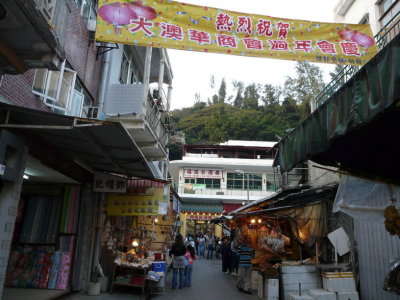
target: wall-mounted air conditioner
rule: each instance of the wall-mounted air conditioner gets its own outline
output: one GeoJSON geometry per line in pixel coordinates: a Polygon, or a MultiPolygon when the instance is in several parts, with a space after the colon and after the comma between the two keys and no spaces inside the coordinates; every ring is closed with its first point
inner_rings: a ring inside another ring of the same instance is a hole
{"type": "Polygon", "coordinates": [[[90,107],[85,107],[84,110],[87,118],[92,119],[105,120],[106,118],[106,117],[104,113],[99,107],[89,106],[90,107]]]}

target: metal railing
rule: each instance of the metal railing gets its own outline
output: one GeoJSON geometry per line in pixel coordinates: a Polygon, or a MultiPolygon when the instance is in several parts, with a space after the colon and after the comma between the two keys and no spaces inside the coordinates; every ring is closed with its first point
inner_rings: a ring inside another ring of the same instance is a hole
{"type": "MultiPolygon", "coordinates": [[[[318,107],[328,99],[342,86],[361,68],[359,67],[346,65],[325,87],[313,100],[316,104],[316,107],[318,107]]],[[[389,20],[387,24],[374,36],[376,43],[380,50],[384,48],[393,38],[399,34],[400,30],[400,21],[399,17],[400,13],[399,11],[393,18],[389,20]]]]}
{"type": "MultiPolygon", "coordinates": [[[[191,194],[207,196],[212,195],[219,196],[246,197],[247,197],[247,188],[240,189],[236,189],[223,187],[216,185],[208,185],[203,188],[199,188],[194,185],[191,188],[191,184],[176,184],[175,182],[174,186],[175,190],[177,190],[179,194],[191,194]]],[[[262,189],[249,189],[249,197],[251,198],[258,197],[262,197],[274,192],[278,189],[278,186],[272,186],[262,189]]]]}

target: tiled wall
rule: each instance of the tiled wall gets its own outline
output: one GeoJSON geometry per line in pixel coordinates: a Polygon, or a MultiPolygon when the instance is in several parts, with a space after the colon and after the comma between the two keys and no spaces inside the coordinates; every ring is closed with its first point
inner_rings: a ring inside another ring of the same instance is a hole
{"type": "Polygon", "coordinates": [[[25,167],[25,162],[27,150],[25,153],[23,160],[22,167],[20,171],[20,176],[17,182],[3,180],[0,192],[0,300],[2,295],[7,267],[10,250],[18,207],[21,192],[22,182],[22,177],[25,167]]]}

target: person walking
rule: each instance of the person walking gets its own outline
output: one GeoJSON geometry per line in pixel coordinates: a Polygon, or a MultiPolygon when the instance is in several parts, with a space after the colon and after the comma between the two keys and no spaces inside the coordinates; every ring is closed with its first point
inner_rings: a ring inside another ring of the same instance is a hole
{"type": "Polygon", "coordinates": [[[239,256],[239,268],[238,277],[236,285],[239,291],[250,294],[252,294],[251,287],[251,279],[252,265],[251,261],[252,255],[252,249],[249,243],[248,237],[244,237],[238,248],[239,256]]]}
{"type": "Polygon", "coordinates": [[[196,257],[195,253],[195,250],[193,246],[192,245],[188,245],[187,247],[187,251],[185,255],[185,259],[187,260],[187,264],[185,268],[185,282],[184,286],[187,287],[191,287],[192,277],[192,275],[194,260],[198,258],[196,257]]]}
{"type": "Polygon", "coordinates": [[[232,272],[231,266],[232,252],[230,246],[230,242],[228,237],[226,237],[222,240],[222,244],[220,246],[220,251],[222,258],[222,270],[224,274],[228,274],[232,272]]]}
{"type": "Polygon", "coordinates": [[[170,252],[173,256],[173,270],[172,289],[175,289],[177,285],[178,279],[178,272],[179,274],[179,288],[182,289],[184,285],[185,277],[184,278],[185,264],[185,259],[184,255],[186,254],[186,245],[185,247],[183,236],[180,234],[178,234],[175,239],[170,252]]]}
{"type": "Polygon", "coordinates": [[[212,259],[213,257],[213,252],[214,248],[215,240],[214,236],[210,233],[212,232],[208,232],[206,236],[205,237],[205,241],[207,249],[207,259],[212,259]]]}
{"type": "Polygon", "coordinates": [[[205,246],[205,239],[203,234],[201,232],[198,239],[198,248],[199,258],[204,258],[205,246]]]}
{"type": "Polygon", "coordinates": [[[230,246],[232,255],[231,258],[231,271],[232,269],[231,275],[237,276],[238,275],[239,259],[239,255],[236,242],[233,238],[230,244],[230,246]]]}

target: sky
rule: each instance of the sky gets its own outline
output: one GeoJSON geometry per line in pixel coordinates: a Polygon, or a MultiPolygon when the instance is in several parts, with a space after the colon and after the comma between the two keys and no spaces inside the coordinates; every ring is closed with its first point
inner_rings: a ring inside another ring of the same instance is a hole
{"type": "MultiPolygon", "coordinates": [[[[226,79],[228,94],[231,89],[233,79],[247,83],[255,82],[282,86],[287,76],[295,76],[294,68],[296,63],[291,61],[230,55],[206,53],[167,49],[174,77],[171,104],[171,110],[192,106],[195,101],[194,93],[200,93],[201,101],[205,101],[217,92],[210,89],[210,78],[214,74],[216,89],[219,88],[222,78],[226,79]]],[[[182,2],[198,5],[218,8],[232,11],[276,17],[324,22],[333,22],[333,10],[338,1],[334,0],[247,0],[243,1],[235,0],[183,0],[182,2]]],[[[328,72],[334,69],[334,65],[326,64],[316,64],[323,70],[325,81],[329,81],[328,72]]]]}

